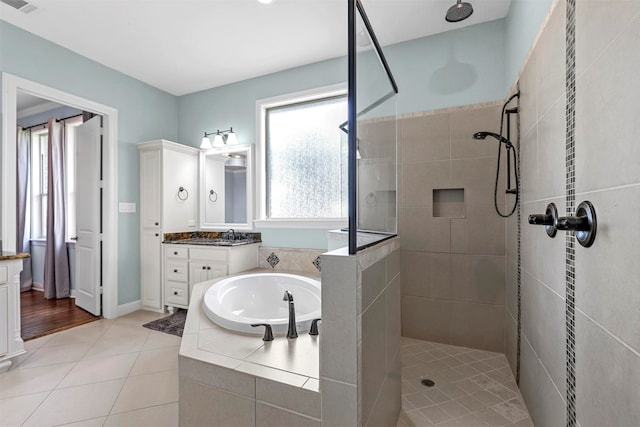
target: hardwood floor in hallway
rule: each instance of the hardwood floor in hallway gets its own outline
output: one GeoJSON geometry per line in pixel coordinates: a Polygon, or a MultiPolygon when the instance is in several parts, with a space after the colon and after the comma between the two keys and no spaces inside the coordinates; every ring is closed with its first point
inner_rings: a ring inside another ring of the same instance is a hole
{"type": "Polygon", "coordinates": [[[56,300],[48,300],[44,298],[43,292],[31,290],[30,291],[22,292],[20,296],[21,302],[21,333],[22,337],[25,341],[61,331],[87,323],[101,319],[80,308],[76,307],[74,298],[68,298],[56,300]]]}

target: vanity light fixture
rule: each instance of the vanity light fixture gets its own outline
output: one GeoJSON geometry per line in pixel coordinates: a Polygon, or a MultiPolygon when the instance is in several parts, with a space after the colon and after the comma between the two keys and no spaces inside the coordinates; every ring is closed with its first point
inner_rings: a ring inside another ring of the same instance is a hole
{"type": "Polygon", "coordinates": [[[215,147],[222,147],[226,145],[233,145],[237,144],[237,138],[235,133],[232,127],[228,130],[224,130],[222,131],[218,130],[215,132],[204,132],[204,136],[201,142],[200,149],[206,150],[211,149],[215,147]],[[209,138],[210,135],[214,135],[213,145],[209,138]]]}

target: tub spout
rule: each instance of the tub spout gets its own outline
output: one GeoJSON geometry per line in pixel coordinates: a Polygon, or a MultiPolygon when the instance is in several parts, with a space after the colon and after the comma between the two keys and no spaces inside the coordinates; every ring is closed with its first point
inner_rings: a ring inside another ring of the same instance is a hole
{"type": "Polygon", "coordinates": [[[288,302],[289,306],[289,311],[288,328],[286,338],[298,338],[298,335],[296,327],[295,310],[293,297],[291,293],[286,289],[282,300],[288,302]]]}

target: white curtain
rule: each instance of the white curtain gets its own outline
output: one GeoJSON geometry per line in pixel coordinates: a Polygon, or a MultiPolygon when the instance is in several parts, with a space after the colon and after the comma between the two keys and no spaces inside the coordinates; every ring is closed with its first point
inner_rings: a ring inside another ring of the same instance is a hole
{"type": "Polygon", "coordinates": [[[65,206],[66,188],[64,135],[65,127],[53,119],[49,119],[48,126],[48,178],[47,218],[44,283],[45,299],[57,299],[70,297],[70,273],[66,241],[66,219],[65,206]]]}
{"type": "MultiPolygon", "coordinates": [[[[30,174],[31,150],[31,132],[18,127],[17,132],[17,226],[16,249],[18,253],[31,253],[30,242],[30,174]]],[[[20,291],[27,291],[32,289],[32,280],[31,257],[23,259],[23,269],[20,275],[20,291]]]]}

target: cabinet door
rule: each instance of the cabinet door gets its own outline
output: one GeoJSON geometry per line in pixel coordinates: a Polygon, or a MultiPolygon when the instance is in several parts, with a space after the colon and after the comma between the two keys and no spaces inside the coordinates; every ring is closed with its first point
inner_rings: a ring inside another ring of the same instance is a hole
{"type": "Polygon", "coordinates": [[[162,210],[163,216],[162,220],[164,232],[172,232],[195,231],[198,194],[198,154],[193,152],[187,153],[180,151],[165,149],[163,153],[163,206],[162,210]]]}
{"type": "Polygon", "coordinates": [[[227,275],[227,267],[226,263],[206,261],[191,261],[189,264],[189,283],[194,284],[202,282],[227,275]]]}
{"type": "Polygon", "coordinates": [[[162,309],[162,293],[161,270],[161,261],[162,253],[161,238],[159,230],[149,229],[143,229],[141,240],[141,295],[143,308],[162,309]]]}
{"type": "Polygon", "coordinates": [[[161,167],[161,153],[158,148],[153,150],[140,150],[140,209],[141,227],[146,228],[159,228],[161,225],[161,188],[162,184],[161,167]]]}
{"type": "Polygon", "coordinates": [[[0,356],[8,352],[9,323],[8,321],[9,311],[8,289],[7,286],[0,286],[0,356]]]}
{"type": "Polygon", "coordinates": [[[203,261],[189,261],[189,283],[196,284],[194,283],[199,283],[204,281],[209,280],[209,273],[207,262],[203,261]]]}

